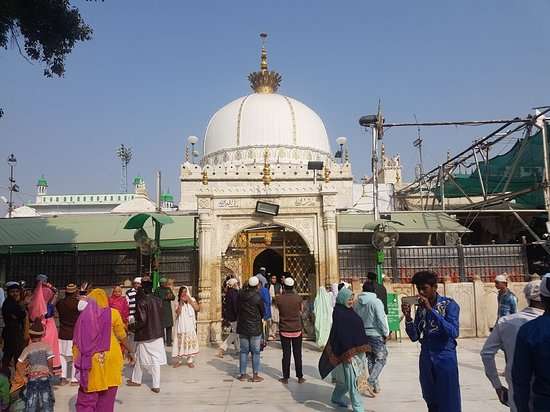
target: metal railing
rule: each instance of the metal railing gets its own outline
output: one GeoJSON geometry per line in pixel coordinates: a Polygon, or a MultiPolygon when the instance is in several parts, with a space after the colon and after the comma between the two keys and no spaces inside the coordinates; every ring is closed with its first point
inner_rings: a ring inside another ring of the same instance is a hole
{"type": "MultiPolygon", "coordinates": [[[[396,283],[408,283],[416,272],[423,270],[430,270],[436,272],[442,281],[445,277],[454,282],[461,282],[472,281],[477,275],[485,282],[493,281],[497,275],[506,272],[511,280],[518,281],[525,280],[528,273],[525,245],[471,245],[465,246],[460,244],[455,246],[402,246],[388,247],[384,249],[385,258],[382,271],[396,283]]],[[[372,246],[363,244],[338,245],[339,265],[341,279],[350,280],[354,277],[365,279],[368,271],[375,271],[376,265],[376,251],[372,246]]]]}
{"type": "MultiPolygon", "coordinates": [[[[62,287],[69,283],[81,283],[85,281],[98,286],[112,286],[141,275],[149,269],[149,258],[138,254],[137,250],[101,251],[77,251],[72,252],[50,252],[0,255],[0,277],[5,281],[9,280],[24,281],[30,286],[34,285],[36,275],[42,273],[47,275],[55,286],[62,287]]],[[[198,284],[198,254],[195,248],[162,249],[160,266],[162,276],[174,279],[177,284],[182,284],[196,288],[198,284]]]]}

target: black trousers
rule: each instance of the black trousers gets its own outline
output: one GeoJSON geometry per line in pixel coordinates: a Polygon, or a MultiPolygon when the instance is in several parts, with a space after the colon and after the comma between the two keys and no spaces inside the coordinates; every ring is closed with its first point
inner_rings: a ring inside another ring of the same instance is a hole
{"type": "Polygon", "coordinates": [[[14,368],[21,354],[25,347],[24,340],[20,339],[16,339],[13,341],[8,342],[4,341],[2,364],[2,368],[8,368],[13,360],[14,368]]]}
{"type": "Polygon", "coordinates": [[[283,378],[287,380],[290,376],[290,372],[291,350],[293,355],[296,373],[297,378],[303,378],[302,363],[302,336],[294,338],[288,338],[281,335],[280,337],[283,353],[282,364],[283,378]]]}
{"type": "Polygon", "coordinates": [[[164,328],[164,342],[166,346],[172,346],[172,327],[168,327],[164,328]]]}

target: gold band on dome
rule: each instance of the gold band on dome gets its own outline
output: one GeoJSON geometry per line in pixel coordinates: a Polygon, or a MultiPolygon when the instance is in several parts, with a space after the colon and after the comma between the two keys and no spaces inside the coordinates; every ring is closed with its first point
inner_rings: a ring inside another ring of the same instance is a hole
{"type": "Polygon", "coordinates": [[[280,85],[282,77],[278,72],[268,70],[267,53],[265,46],[265,40],[267,37],[267,33],[261,33],[260,36],[262,40],[261,60],[260,71],[250,73],[248,77],[252,89],[257,93],[265,93],[263,94],[275,93],[280,85]]]}

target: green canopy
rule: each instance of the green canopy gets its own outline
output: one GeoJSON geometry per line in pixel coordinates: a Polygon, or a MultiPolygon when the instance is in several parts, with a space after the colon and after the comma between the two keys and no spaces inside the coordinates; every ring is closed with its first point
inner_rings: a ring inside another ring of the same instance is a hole
{"type": "MultiPolygon", "coordinates": [[[[127,250],[137,248],[133,236],[133,231],[124,229],[127,222],[132,216],[128,214],[110,214],[78,215],[62,215],[55,217],[39,217],[0,219],[0,254],[62,251],[119,250],[127,250]]],[[[151,238],[155,237],[152,219],[158,219],[163,224],[169,221],[174,223],[165,226],[162,232],[161,248],[194,246],[194,216],[186,215],[176,215],[172,216],[151,214],[141,223],[151,238]]]]}
{"type": "Polygon", "coordinates": [[[149,218],[153,219],[158,224],[162,225],[174,223],[174,220],[169,216],[164,214],[158,213],[140,213],[130,218],[124,227],[124,229],[139,229],[143,227],[146,222],[149,218]]]}
{"type": "MultiPolygon", "coordinates": [[[[445,197],[450,198],[462,198],[466,194],[471,197],[483,195],[483,189],[490,195],[499,193],[505,190],[509,192],[515,192],[536,187],[543,182],[544,164],[542,142],[542,134],[539,130],[537,133],[517,141],[511,149],[505,153],[492,157],[488,162],[480,161],[479,170],[475,167],[471,174],[455,174],[452,179],[446,179],[444,187],[445,197]],[[483,188],[480,182],[480,174],[483,181],[483,188]],[[509,176],[513,166],[515,168],[511,176],[509,176]]],[[[544,201],[542,188],[535,191],[518,196],[515,200],[518,207],[529,208],[538,208],[544,206],[544,201]]],[[[436,197],[441,197],[441,185],[434,190],[436,197]]],[[[550,140],[550,125],[547,134],[550,140]]]]}

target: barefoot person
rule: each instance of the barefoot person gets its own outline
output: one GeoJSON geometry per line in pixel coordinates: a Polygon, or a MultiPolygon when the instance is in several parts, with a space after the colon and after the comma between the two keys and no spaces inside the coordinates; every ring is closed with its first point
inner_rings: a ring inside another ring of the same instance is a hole
{"type": "Polygon", "coordinates": [[[512,379],[514,395],[514,399],[518,412],[545,412],[550,411],[550,295],[550,274],[547,273],[542,279],[540,285],[540,293],[542,302],[544,306],[544,314],[524,324],[519,330],[515,347],[512,371],[512,379]]]}
{"type": "Polygon", "coordinates": [[[52,349],[54,355],[53,362],[53,373],[57,376],[61,376],[61,361],[59,347],[58,332],[55,319],[55,307],[57,294],[57,290],[49,283],[46,275],[39,274],[36,279],[37,283],[34,290],[28,308],[30,322],[34,322],[36,319],[40,319],[44,327],[44,335],[41,340],[46,342],[52,349]]]}
{"type": "Polygon", "coordinates": [[[247,288],[241,290],[238,302],[239,306],[237,330],[240,341],[240,355],[239,364],[240,374],[238,378],[241,382],[247,380],[254,382],[260,382],[264,380],[259,376],[260,364],[260,350],[262,334],[262,321],[265,309],[264,304],[258,290],[260,282],[256,275],[249,279],[247,288]],[[246,374],[249,353],[252,353],[252,361],[253,377],[251,378],[246,374]]]}
{"type": "Polygon", "coordinates": [[[358,378],[364,372],[365,353],[370,351],[362,320],[353,310],[353,292],[345,286],[338,293],[333,313],[333,320],[329,339],[318,364],[320,374],[323,379],[332,371],[336,380],[336,384],[331,399],[332,403],[338,406],[347,408],[348,404],[344,396],[349,393],[353,412],[363,412],[364,408],[362,398],[358,386],[358,378]]]}
{"type": "Polygon", "coordinates": [[[173,349],[172,355],[175,361],[173,365],[174,368],[181,366],[185,357],[188,368],[194,368],[193,358],[199,353],[199,345],[196,327],[196,313],[199,312],[199,306],[195,299],[189,294],[189,290],[185,285],[179,288],[178,297],[178,306],[176,310],[175,331],[175,345],[173,349]]]}
{"type": "Polygon", "coordinates": [[[154,295],[152,291],[153,285],[150,279],[143,278],[142,281],[142,286],[138,291],[136,298],[135,331],[136,356],[135,363],[131,379],[127,380],[127,386],[141,386],[142,378],[144,369],[152,375],[152,386],[151,390],[155,393],[160,393],[160,367],[167,364],[166,354],[163,341],[164,335],[164,331],[162,327],[162,301],[154,295]]]}
{"type": "Polygon", "coordinates": [[[519,329],[526,323],[544,314],[544,306],[541,301],[540,290],[541,280],[534,280],[526,285],[524,289],[524,294],[529,306],[519,312],[500,318],[486,341],[480,354],[484,365],[486,375],[492,384],[501,403],[510,407],[510,412],[517,412],[517,408],[515,404],[514,399],[512,380],[512,372],[516,340],[519,329]],[[500,349],[504,352],[506,364],[504,373],[507,386],[503,386],[496,364],[496,354],[500,349]]]}
{"type": "Polygon", "coordinates": [[[61,366],[61,385],[69,383],[69,370],[68,365],[71,364],[70,382],[75,385],[77,384],[76,373],[73,360],[73,340],[74,328],[80,313],[78,310],[78,304],[77,293],[79,289],[76,285],[71,283],[66,286],[64,298],[58,301],[56,305],[59,318],[59,346],[61,366]]]}
{"type": "Polygon", "coordinates": [[[79,301],[78,307],[81,312],[76,324],[74,334],[74,358],[80,384],[76,402],[76,412],[113,412],[118,388],[122,383],[123,356],[121,348],[127,348],[127,338],[124,324],[118,311],[109,307],[108,297],[103,289],[93,289],[87,296],[83,296],[79,301]]]}
{"type": "Polygon", "coordinates": [[[461,401],[456,346],[456,340],[459,334],[459,305],[451,298],[439,295],[437,291],[437,274],[427,271],[420,271],[413,276],[412,282],[416,287],[419,294],[418,305],[414,319],[411,315],[411,306],[405,303],[402,306],[402,311],[405,317],[406,325],[406,331],[412,342],[421,342],[421,349],[419,361],[420,377],[420,383],[423,397],[427,405],[429,412],[461,412],[461,401]]]}
{"type": "Polygon", "coordinates": [[[295,292],[294,288],[295,280],[291,277],[286,277],[284,281],[284,293],[276,296],[275,301],[279,314],[280,339],[283,352],[282,365],[283,376],[280,380],[281,383],[287,384],[290,377],[291,352],[293,356],[297,379],[300,384],[306,382],[303,377],[302,362],[302,323],[301,316],[303,309],[303,298],[295,292]]]}
{"type": "Polygon", "coordinates": [[[27,316],[25,308],[20,284],[16,282],[7,282],[6,285],[8,295],[2,306],[2,316],[4,323],[4,327],[2,331],[3,349],[2,368],[7,369],[13,361],[14,366],[25,347],[25,324],[27,316]]]}
{"type": "Polygon", "coordinates": [[[51,380],[54,354],[50,346],[45,342],[41,341],[45,332],[41,321],[38,317],[30,328],[29,333],[31,342],[23,351],[19,357],[16,368],[17,374],[22,376],[26,381],[26,386],[22,393],[22,398],[25,404],[25,412],[54,412],[54,407],[55,399],[51,384],[51,380]]]}
{"type": "Polygon", "coordinates": [[[389,334],[389,330],[388,323],[382,300],[376,296],[376,283],[371,281],[366,281],[362,288],[363,292],[358,295],[357,300],[354,306],[354,310],[362,319],[369,344],[372,350],[367,356],[367,363],[369,374],[367,385],[370,387],[366,390],[376,393],[380,393],[379,377],[386,363],[388,352],[386,346],[386,340],[389,334]]]}
{"type": "Polygon", "coordinates": [[[230,326],[230,332],[228,336],[221,345],[218,353],[218,357],[222,358],[231,344],[238,353],[240,349],[239,338],[237,332],[237,327],[239,284],[237,278],[230,278],[227,282],[225,296],[223,303],[223,309],[222,309],[224,321],[228,322],[230,326]]]}

